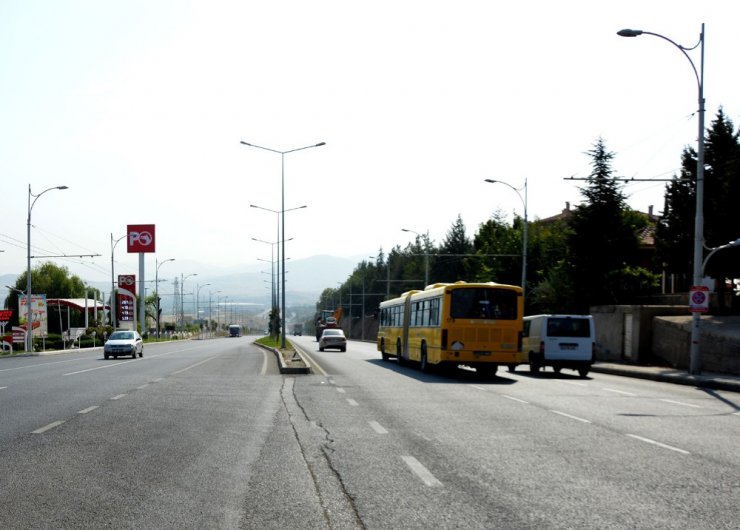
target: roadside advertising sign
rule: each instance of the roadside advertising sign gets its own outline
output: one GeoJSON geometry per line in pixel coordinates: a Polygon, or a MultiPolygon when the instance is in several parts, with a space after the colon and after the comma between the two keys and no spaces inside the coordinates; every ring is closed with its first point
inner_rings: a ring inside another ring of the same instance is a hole
{"type": "Polygon", "coordinates": [[[134,302],[130,296],[124,294],[118,293],[117,296],[117,303],[118,321],[134,321],[134,302]]]}
{"type": "Polygon", "coordinates": [[[118,275],[118,287],[125,290],[130,291],[136,295],[136,276],[132,274],[130,275],[118,275]]]}
{"type": "MultiPolygon", "coordinates": [[[[48,318],[46,295],[31,295],[31,310],[32,324],[31,326],[32,334],[37,336],[46,337],[48,330],[47,324],[48,318]]],[[[26,295],[18,295],[19,299],[19,326],[26,329],[27,325],[28,310],[27,307],[27,299],[26,295]]]]}
{"type": "Polygon", "coordinates": [[[691,286],[690,291],[689,310],[693,313],[705,313],[708,311],[709,303],[709,287],[701,285],[703,286],[691,286]]]}
{"type": "Polygon", "coordinates": [[[127,249],[128,253],[151,253],[155,252],[155,224],[143,224],[141,225],[127,225],[127,249]]]}
{"type": "Polygon", "coordinates": [[[0,322],[4,322],[6,323],[12,318],[13,310],[0,310],[0,322]]]}

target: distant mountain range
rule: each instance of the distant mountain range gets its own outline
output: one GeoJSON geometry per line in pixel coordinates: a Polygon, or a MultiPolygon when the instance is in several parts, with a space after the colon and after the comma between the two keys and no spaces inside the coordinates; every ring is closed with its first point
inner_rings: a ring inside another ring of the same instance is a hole
{"type": "MultiPolygon", "coordinates": [[[[196,286],[209,286],[201,288],[200,294],[201,305],[208,297],[209,291],[213,293],[211,302],[215,305],[217,296],[222,299],[227,296],[230,303],[269,307],[272,294],[271,286],[272,282],[269,263],[248,265],[241,271],[233,268],[228,271],[216,271],[210,272],[202,264],[192,270],[198,270],[197,282],[189,278],[185,283],[186,310],[191,303],[196,286]]],[[[289,260],[286,264],[286,288],[285,297],[287,306],[314,306],[325,288],[335,288],[349,277],[361,259],[343,258],[326,255],[319,255],[303,259],[289,260]]],[[[174,280],[168,278],[167,282],[160,282],[163,311],[167,312],[174,295],[174,280]]],[[[4,286],[16,284],[17,275],[0,275],[0,291],[3,295],[3,301],[9,292],[4,286]]],[[[99,289],[107,294],[110,290],[110,282],[89,282],[90,286],[99,289]]],[[[147,270],[147,280],[153,274],[147,270]]]]}

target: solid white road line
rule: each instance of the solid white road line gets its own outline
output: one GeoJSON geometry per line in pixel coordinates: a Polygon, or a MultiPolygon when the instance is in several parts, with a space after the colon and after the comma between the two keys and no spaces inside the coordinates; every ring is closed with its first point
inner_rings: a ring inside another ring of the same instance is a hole
{"type": "Polygon", "coordinates": [[[630,434],[626,434],[631,438],[651,444],[683,454],[689,455],[691,452],[676,447],[665,444],[646,438],[636,435],[630,434]]]}
{"type": "Polygon", "coordinates": [[[368,422],[372,429],[378,434],[387,434],[388,432],[386,429],[381,426],[378,422],[374,421],[370,421],[368,422]]]}
{"type": "Polygon", "coordinates": [[[63,424],[65,422],[63,421],[56,421],[47,425],[36,430],[32,431],[32,434],[40,434],[59,426],[63,424]]]}
{"type": "Polygon", "coordinates": [[[442,486],[442,483],[426,468],[416,459],[412,456],[404,455],[402,458],[412,471],[423,481],[425,485],[432,487],[442,486]]]}
{"type": "Polygon", "coordinates": [[[525,404],[529,404],[529,402],[522,399],[507,395],[503,394],[501,396],[507,399],[525,404]]]}
{"type": "Polygon", "coordinates": [[[660,401],[667,403],[683,406],[693,408],[702,408],[701,406],[682,402],[672,400],[668,399],[660,399],[660,401]]]}
{"type": "Polygon", "coordinates": [[[622,395],[631,396],[636,396],[638,395],[630,392],[628,392],[619,390],[606,387],[602,389],[609,392],[617,393],[622,395]]]}
{"type": "Polygon", "coordinates": [[[99,406],[92,406],[85,409],[79,411],[78,414],[86,414],[95,410],[99,408],[99,406]]]}
{"type": "Polygon", "coordinates": [[[559,411],[550,409],[552,410],[549,410],[554,413],[574,420],[585,423],[592,423],[591,421],[559,411]]]}

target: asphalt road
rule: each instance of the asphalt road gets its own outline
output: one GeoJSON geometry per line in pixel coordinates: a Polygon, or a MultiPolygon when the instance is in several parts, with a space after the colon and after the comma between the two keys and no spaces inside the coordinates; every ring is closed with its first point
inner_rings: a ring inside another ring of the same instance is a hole
{"type": "Polygon", "coordinates": [[[566,372],[531,377],[526,370],[483,380],[473,372],[426,374],[382,360],[372,344],[351,342],[347,352],[319,352],[312,337],[291,337],[316,363],[314,375],[280,376],[273,356],[251,344],[252,337],[146,345],[143,359],[102,360],[102,351],[0,360],[0,528],[739,528],[740,484],[740,398],[738,394],[597,374],[581,379],[566,372]]]}

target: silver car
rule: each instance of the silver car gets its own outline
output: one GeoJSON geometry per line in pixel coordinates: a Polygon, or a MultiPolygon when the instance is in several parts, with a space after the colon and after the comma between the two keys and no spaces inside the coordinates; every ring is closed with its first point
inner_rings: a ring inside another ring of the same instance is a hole
{"type": "Polygon", "coordinates": [[[326,349],[331,348],[338,349],[345,353],[346,349],[347,341],[342,329],[334,328],[329,329],[325,329],[322,334],[319,340],[319,350],[323,352],[326,349]]]}
{"type": "Polygon", "coordinates": [[[129,355],[134,359],[138,353],[138,357],[143,357],[143,340],[140,334],[135,331],[121,330],[112,333],[104,345],[104,358],[107,359],[112,355],[115,359],[120,355],[129,355]]]}

